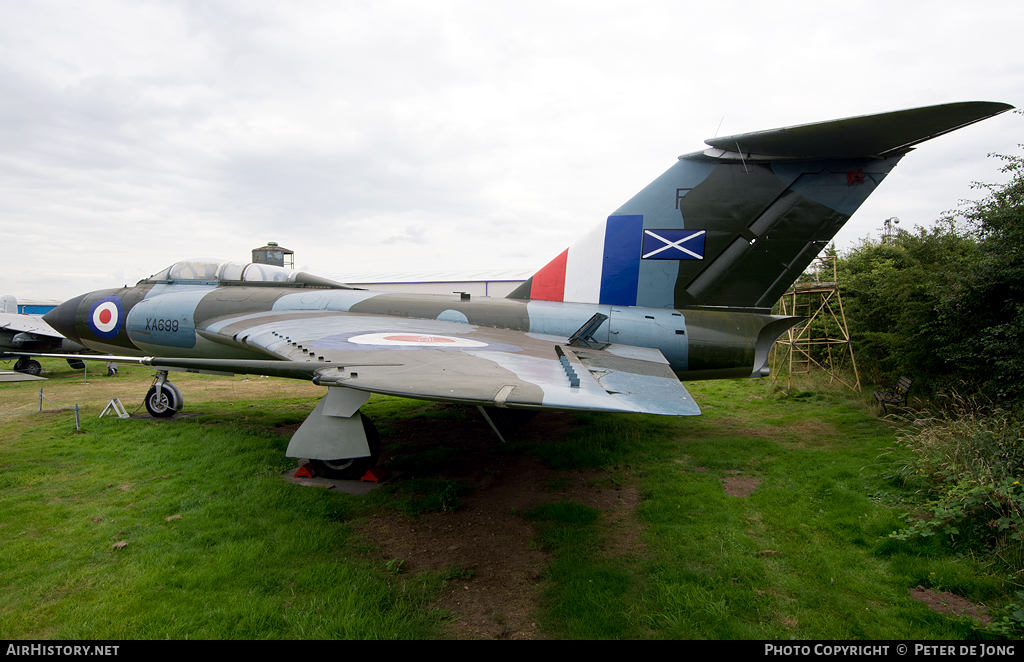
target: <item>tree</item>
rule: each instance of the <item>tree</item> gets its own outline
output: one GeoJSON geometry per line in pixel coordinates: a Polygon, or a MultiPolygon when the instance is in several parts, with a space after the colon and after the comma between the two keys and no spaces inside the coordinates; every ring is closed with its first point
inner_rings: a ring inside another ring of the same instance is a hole
{"type": "Polygon", "coordinates": [[[954,287],[957,275],[977,257],[978,242],[952,224],[943,224],[927,230],[919,227],[913,232],[902,230],[881,242],[867,239],[840,259],[838,269],[850,331],[861,370],[869,381],[894,383],[900,375],[907,375],[923,385],[937,386],[956,373],[956,366],[948,363],[943,352],[936,350],[939,319],[938,306],[945,292],[954,287]]]}
{"type": "Polygon", "coordinates": [[[949,348],[951,361],[955,361],[985,391],[997,398],[1018,400],[1024,397],[1024,158],[1017,156],[994,155],[1004,161],[1001,171],[1011,176],[1007,184],[977,184],[973,186],[989,191],[985,198],[968,206],[959,215],[966,223],[980,247],[978,258],[957,279],[956,287],[945,293],[938,310],[943,330],[942,342],[949,348]]]}
{"type": "Polygon", "coordinates": [[[862,372],[872,381],[894,382],[900,375],[910,376],[920,385],[933,388],[950,387],[975,389],[1001,401],[1024,401],[1024,157],[995,155],[1004,161],[1003,171],[1011,176],[1006,184],[974,184],[988,193],[982,200],[968,204],[957,213],[945,215],[932,229],[901,230],[881,243],[868,239],[840,258],[839,271],[850,328],[862,372]]]}

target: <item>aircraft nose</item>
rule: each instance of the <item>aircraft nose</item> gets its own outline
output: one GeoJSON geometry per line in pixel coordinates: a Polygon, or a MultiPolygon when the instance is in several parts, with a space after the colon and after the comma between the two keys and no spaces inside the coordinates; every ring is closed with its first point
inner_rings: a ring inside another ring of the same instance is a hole
{"type": "Polygon", "coordinates": [[[86,295],[80,295],[61,304],[43,316],[43,321],[62,335],[69,339],[79,343],[81,342],[76,326],[76,318],[79,305],[86,295]]]}

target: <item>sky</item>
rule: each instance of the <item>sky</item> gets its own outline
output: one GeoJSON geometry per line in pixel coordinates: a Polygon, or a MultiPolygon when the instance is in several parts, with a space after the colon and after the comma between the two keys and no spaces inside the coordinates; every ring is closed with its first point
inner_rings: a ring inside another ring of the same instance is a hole
{"type": "MultiPolygon", "coordinates": [[[[295,251],[296,267],[319,274],[438,269],[539,269],[674,163],[678,155],[703,149],[705,138],[947,102],[984,100],[1024,105],[1024,65],[1018,44],[1024,4],[1001,1],[807,2],[561,1],[415,2],[113,1],[68,2],[0,0],[0,246],[0,291],[23,299],[63,300],[87,291],[134,283],[181,259],[203,257],[248,262],[252,249],[272,240],[295,251]]],[[[1006,181],[992,152],[1019,154],[1024,116],[1007,113],[924,144],[908,155],[835,238],[840,251],[881,233],[883,219],[899,216],[903,229],[930,225],[962,200],[982,197],[970,183],[1006,181]]]]}

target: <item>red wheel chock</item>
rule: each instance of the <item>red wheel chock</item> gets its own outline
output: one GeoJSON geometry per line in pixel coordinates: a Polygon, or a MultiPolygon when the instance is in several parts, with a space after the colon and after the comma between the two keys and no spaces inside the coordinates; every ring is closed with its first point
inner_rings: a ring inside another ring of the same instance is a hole
{"type": "Polygon", "coordinates": [[[390,476],[390,471],[382,466],[376,466],[365,473],[361,479],[364,482],[373,482],[378,483],[390,476]]]}

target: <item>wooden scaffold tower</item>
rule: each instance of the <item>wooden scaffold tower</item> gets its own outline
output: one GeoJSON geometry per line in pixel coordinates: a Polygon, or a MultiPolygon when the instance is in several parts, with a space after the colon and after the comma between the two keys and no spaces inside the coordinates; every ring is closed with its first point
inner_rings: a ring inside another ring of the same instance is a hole
{"type": "Polygon", "coordinates": [[[814,366],[829,374],[830,382],[836,381],[855,391],[860,391],[861,387],[837,281],[836,257],[825,255],[817,257],[811,268],[815,282],[796,283],[780,300],[780,314],[806,317],[807,319],[791,329],[776,342],[772,364],[772,379],[777,384],[784,371],[787,378],[787,392],[791,391],[793,374],[809,374],[814,366]],[[830,275],[832,280],[825,280],[830,275]]]}

